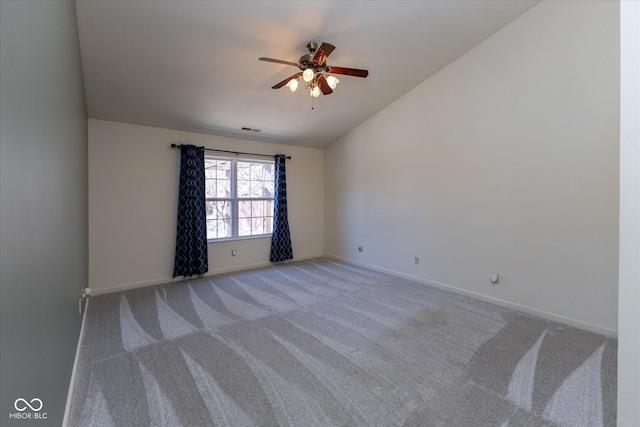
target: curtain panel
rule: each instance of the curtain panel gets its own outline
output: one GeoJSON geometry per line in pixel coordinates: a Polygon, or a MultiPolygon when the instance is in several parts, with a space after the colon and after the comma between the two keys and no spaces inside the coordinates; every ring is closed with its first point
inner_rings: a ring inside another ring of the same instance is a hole
{"type": "Polygon", "coordinates": [[[271,245],[270,258],[270,262],[280,262],[293,258],[293,253],[291,243],[290,232],[288,220],[287,197],[286,188],[285,155],[275,155],[275,185],[274,208],[274,220],[271,245]]]}
{"type": "Polygon", "coordinates": [[[207,236],[206,222],[205,191],[204,148],[191,145],[182,145],[180,151],[181,155],[176,244],[175,259],[173,277],[199,275],[206,273],[208,269],[207,236]]]}

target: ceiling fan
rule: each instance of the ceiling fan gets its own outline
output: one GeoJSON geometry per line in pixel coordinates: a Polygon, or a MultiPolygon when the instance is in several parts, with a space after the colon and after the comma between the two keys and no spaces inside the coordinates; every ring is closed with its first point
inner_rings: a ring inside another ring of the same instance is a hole
{"type": "Polygon", "coordinates": [[[282,81],[272,87],[272,89],[278,89],[286,85],[293,92],[297,89],[299,79],[301,75],[308,89],[309,87],[311,96],[318,97],[321,93],[325,95],[331,94],[339,81],[333,74],[338,74],[365,78],[369,75],[367,70],[332,66],[326,65],[326,59],[336,47],[328,43],[324,42],[319,46],[314,42],[310,42],[306,46],[309,53],[300,57],[297,63],[293,62],[263,57],[258,58],[262,61],[277,63],[298,67],[301,71],[296,73],[282,81]]]}

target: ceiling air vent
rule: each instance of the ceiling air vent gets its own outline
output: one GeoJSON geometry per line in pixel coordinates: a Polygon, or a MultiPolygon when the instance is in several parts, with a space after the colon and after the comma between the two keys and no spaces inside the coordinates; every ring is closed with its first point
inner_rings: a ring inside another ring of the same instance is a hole
{"type": "Polygon", "coordinates": [[[253,128],[245,127],[240,128],[244,131],[251,132],[262,132],[260,131],[262,130],[253,128]]]}

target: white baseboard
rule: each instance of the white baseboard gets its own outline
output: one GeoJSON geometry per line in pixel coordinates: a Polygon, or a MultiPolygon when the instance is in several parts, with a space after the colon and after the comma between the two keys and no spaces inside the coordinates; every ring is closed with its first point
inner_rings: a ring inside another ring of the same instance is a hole
{"type": "MultiPolygon", "coordinates": [[[[151,286],[176,282],[180,282],[186,280],[193,280],[193,278],[188,278],[180,277],[176,278],[168,277],[147,281],[120,285],[107,288],[97,289],[94,287],[91,288],[91,295],[95,296],[105,294],[151,286]]],[[[257,263],[218,269],[212,270],[199,277],[206,277],[219,275],[233,272],[249,270],[271,266],[273,263],[267,261],[257,263]]],[[[325,254],[317,254],[301,257],[297,257],[284,263],[323,257],[325,254]]]]}
{"type": "Polygon", "coordinates": [[[76,350],[68,392],[63,419],[62,426],[67,427],[68,425],[68,420],[70,413],[70,408],[73,395],[78,365],[79,355],[83,338],[84,326],[85,328],[86,315],[89,305],[90,298],[86,298],[79,336],[78,342],[76,350]]]}
{"type": "Polygon", "coordinates": [[[531,307],[492,297],[460,288],[450,285],[425,279],[420,277],[414,276],[393,270],[383,268],[330,254],[325,254],[325,257],[356,265],[395,276],[404,278],[424,284],[453,292],[459,294],[472,297],[476,299],[484,301],[539,317],[599,334],[613,338],[618,338],[618,332],[613,330],[548,312],[531,307]]]}
{"type": "MultiPolygon", "coordinates": [[[[617,338],[618,332],[613,330],[538,309],[485,295],[443,283],[437,282],[389,269],[384,268],[331,254],[319,254],[296,258],[290,261],[299,261],[321,257],[325,257],[360,266],[417,282],[481,300],[536,316],[610,337],[617,338]]],[[[92,288],[92,295],[99,295],[156,285],[182,281],[189,279],[167,277],[154,280],[116,286],[108,288],[98,289],[92,288]]],[[[252,264],[212,270],[201,277],[206,277],[240,271],[262,268],[273,264],[269,262],[262,262],[252,264]]]]}

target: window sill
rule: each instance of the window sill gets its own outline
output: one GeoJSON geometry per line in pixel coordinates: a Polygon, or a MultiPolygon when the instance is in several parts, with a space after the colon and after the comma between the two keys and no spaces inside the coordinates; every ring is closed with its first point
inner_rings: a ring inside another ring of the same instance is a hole
{"type": "Polygon", "coordinates": [[[207,240],[207,244],[221,242],[237,241],[242,240],[263,239],[268,238],[270,239],[273,236],[270,234],[266,234],[264,235],[243,236],[241,237],[234,237],[215,239],[211,239],[207,240]]]}

